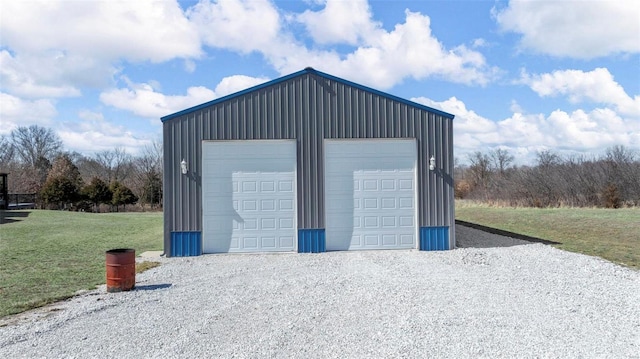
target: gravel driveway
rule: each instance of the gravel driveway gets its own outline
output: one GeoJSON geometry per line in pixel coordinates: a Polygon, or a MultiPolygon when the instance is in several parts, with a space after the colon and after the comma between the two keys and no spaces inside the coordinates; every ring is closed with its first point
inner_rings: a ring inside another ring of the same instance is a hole
{"type": "MultiPolygon", "coordinates": [[[[627,269],[596,258],[566,252],[541,244],[524,244],[496,236],[485,239],[512,242],[509,247],[465,248],[442,252],[399,251],[333,252],[317,254],[233,255],[209,255],[198,257],[162,259],[163,265],[138,275],[136,291],[107,295],[104,287],[79,295],[68,301],[0,321],[0,357],[130,358],[161,357],[339,358],[388,357],[422,358],[429,357],[530,357],[607,358],[640,357],[640,272],[627,269]]],[[[482,246],[481,233],[457,226],[460,244],[482,246]]]]}

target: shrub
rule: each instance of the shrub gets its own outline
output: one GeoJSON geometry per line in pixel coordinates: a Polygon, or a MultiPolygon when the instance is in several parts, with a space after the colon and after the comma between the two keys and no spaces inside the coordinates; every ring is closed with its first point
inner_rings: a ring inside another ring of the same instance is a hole
{"type": "Polygon", "coordinates": [[[603,204],[605,208],[621,208],[621,201],[620,194],[616,185],[610,182],[604,189],[602,194],[603,204]]]}

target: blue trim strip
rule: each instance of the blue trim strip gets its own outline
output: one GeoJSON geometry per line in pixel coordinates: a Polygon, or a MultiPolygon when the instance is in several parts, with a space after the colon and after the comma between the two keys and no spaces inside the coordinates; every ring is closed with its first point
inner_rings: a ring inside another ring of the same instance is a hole
{"type": "Polygon", "coordinates": [[[439,227],[420,227],[420,250],[425,251],[449,250],[449,226],[443,226],[439,227]]]}
{"type": "Polygon", "coordinates": [[[194,256],[198,256],[202,254],[202,247],[201,232],[191,231],[186,231],[184,232],[171,232],[171,245],[170,256],[175,257],[194,256]]]}
{"type": "Polygon", "coordinates": [[[305,74],[313,74],[331,80],[338,82],[396,101],[440,115],[453,120],[455,116],[451,114],[411,101],[362,85],[331,75],[316,70],[311,68],[306,69],[284,76],[250,88],[219,98],[190,108],[162,117],[160,121],[164,122],[189,113],[214,105],[245,94],[263,89],[305,74]]]}
{"type": "Polygon", "coordinates": [[[326,251],[325,246],[325,229],[298,229],[298,253],[318,253],[326,251]]]}

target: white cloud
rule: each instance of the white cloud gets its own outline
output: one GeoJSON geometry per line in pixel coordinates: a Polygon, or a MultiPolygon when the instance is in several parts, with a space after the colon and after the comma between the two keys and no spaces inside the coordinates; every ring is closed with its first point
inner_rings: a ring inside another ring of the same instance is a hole
{"type": "Polygon", "coordinates": [[[8,46],[18,52],[30,52],[35,53],[52,50],[59,50],[83,57],[96,58],[111,60],[124,59],[131,61],[145,61],[160,62],[179,57],[194,57],[200,55],[200,45],[196,29],[187,19],[176,1],[139,0],[133,1],[99,1],[32,0],[3,2],[2,30],[4,46],[8,46]]]}
{"type": "Polygon", "coordinates": [[[78,117],[83,120],[91,122],[92,121],[96,122],[103,121],[104,121],[104,116],[102,113],[84,109],[78,112],[78,117]]]}
{"type": "Polygon", "coordinates": [[[184,68],[187,73],[193,73],[196,69],[196,63],[192,60],[188,59],[184,61],[184,68]]]}
{"type": "MultiPolygon", "coordinates": [[[[388,88],[399,83],[405,78],[423,79],[429,77],[441,78],[455,83],[486,85],[495,75],[497,70],[488,67],[483,56],[478,52],[469,49],[463,45],[448,50],[432,35],[430,25],[430,18],[419,13],[405,11],[406,19],[404,23],[396,25],[394,29],[389,32],[383,31],[380,36],[368,40],[366,44],[361,46],[341,60],[338,65],[330,67],[334,73],[336,68],[339,75],[348,76],[359,82],[383,88],[388,88]]],[[[324,64],[320,63],[318,68],[322,68],[324,64]]]]}
{"type": "Polygon", "coordinates": [[[434,77],[457,83],[485,85],[495,77],[498,70],[487,65],[483,55],[462,45],[448,49],[432,35],[429,17],[418,13],[406,11],[404,23],[398,24],[390,31],[384,30],[379,23],[372,21],[368,6],[363,2],[356,3],[327,1],[325,8],[317,12],[307,11],[299,16],[289,16],[296,21],[304,21],[315,40],[321,43],[332,43],[339,42],[356,45],[352,52],[341,54],[332,50],[321,50],[301,44],[282,24],[287,20],[280,16],[273,4],[267,1],[248,1],[232,0],[215,3],[205,0],[188,10],[187,15],[197,26],[205,44],[242,53],[260,52],[280,74],[290,73],[311,66],[354,81],[379,88],[389,88],[401,82],[406,78],[423,79],[429,77],[434,77]],[[333,13],[346,7],[350,8],[349,18],[332,16],[333,13]],[[355,34],[346,33],[338,34],[353,26],[359,28],[355,34]],[[323,32],[319,24],[323,21],[326,28],[323,32]],[[328,28],[344,30],[333,31],[328,28]]]}
{"type": "Polygon", "coordinates": [[[472,110],[467,110],[465,103],[459,100],[455,97],[452,97],[447,100],[441,102],[437,102],[425,97],[421,97],[417,98],[411,98],[412,101],[453,114],[456,116],[454,120],[455,131],[462,133],[487,134],[491,134],[497,130],[497,126],[494,122],[479,115],[472,110]]]}
{"type": "Polygon", "coordinates": [[[150,84],[135,84],[127,88],[112,89],[102,92],[100,96],[101,103],[120,109],[130,111],[139,116],[149,118],[159,118],[184,109],[212,100],[215,96],[213,91],[205,87],[200,86],[187,88],[187,95],[165,95],[155,90],[150,84]]]}
{"type": "Polygon", "coordinates": [[[81,110],[78,114],[79,122],[63,122],[58,127],[57,133],[62,140],[65,148],[88,155],[92,155],[96,152],[118,148],[123,148],[129,153],[135,155],[145,146],[150,145],[155,137],[161,136],[159,129],[157,134],[146,133],[141,135],[133,133],[123,126],[114,125],[112,122],[105,120],[103,113],[87,110],[81,110]]]}
{"type": "Polygon", "coordinates": [[[584,58],[586,59],[618,53],[640,53],[640,8],[637,2],[628,0],[594,1],[517,1],[511,0],[506,8],[493,10],[494,17],[502,30],[522,34],[521,47],[541,53],[562,57],[584,58]]]}
{"type": "Polygon", "coordinates": [[[477,38],[472,41],[472,47],[475,48],[480,48],[488,46],[488,44],[486,40],[482,38],[477,38]]]}
{"type": "MultiPolygon", "coordinates": [[[[78,112],[79,122],[62,122],[54,123],[51,119],[57,115],[54,104],[49,100],[42,99],[36,100],[24,100],[5,93],[0,93],[0,124],[0,135],[8,135],[19,126],[37,125],[52,128],[61,139],[65,149],[86,154],[90,154],[103,150],[111,150],[117,147],[125,148],[129,153],[136,154],[145,146],[150,144],[153,140],[148,133],[141,135],[136,135],[122,126],[117,126],[106,120],[102,113],[85,110],[78,112]]],[[[161,137],[160,131],[154,137],[161,137]]]]}
{"type": "MultiPolygon", "coordinates": [[[[87,68],[85,61],[66,61],[52,53],[35,56],[12,56],[7,50],[1,50],[0,55],[0,81],[3,90],[21,96],[33,98],[52,97],[73,97],[82,95],[80,90],[74,85],[71,76],[81,78],[81,74],[86,74],[85,82],[95,77],[95,68],[87,68]]],[[[110,67],[106,66],[101,69],[109,71],[110,67]]]]}
{"type": "Polygon", "coordinates": [[[195,26],[189,22],[176,1],[139,0],[135,1],[98,1],[33,0],[3,2],[0,21],[1,45],[3,49],[1,56],[2,66],[0,78],[4,91],[34,98],[44,96],[53,97],[80,96],[80,89],[87,86],[97,88],[105,86],[119,70],[117,65],[123,60],[133,62],[149,61],[161,62],[176,58],[195,58],[201,55],[200,42],[195,26]]]}
{"type": "Polygon", "coordinates": [[[361,0],[345,1],[341,0],[327,0],[324,9],[316,12],[308,10],[303,13],[296,16],[296,20],[304,24],[314,41],[321,44],[337,44],[344,43],[352,45],[358,44],[360,39],[365,39],[370,37],[380,30],[381,25],[372,21],[372,16],[367,0],[361,0]]]}
{"type": "Polygon", "coordinates": [[[495,77],[497,70],[488,66],[483,55],[462,45],[448,49],[431,34],[430,17],[417,13],[406,11],[405,21],[388,31],[375,21],[366,2],[327,1],[321,11],[283,16],[273,3],[267,0],[229,0],[216,2],[202,0],[184,12],[175,0],[104,1],[70,2],[63,0],[4,2],[0,27],[2,39],[0,80],[2,91],[29,98],[80,96],[85,88],[103,88],[111,83],[127,62],[161,62],[173,59],[183,59],[184,70],[191,74],[196,68],[195,60],[202,55],[201,44],[242,53],[259,52],[282,75],[310,66],[378,88],[389,88],[408,78],[420,79],[434,77],[458,83],[485,85],[495,77]],[[354,46],[351,52],[342,54],[332,50],[323,50],[304,44],[289,30],[288,21],[305,24],[317,43],[346,43],[354,46]]]}
{"type": "MultiPolygon", "coordinates": [[[[606,108],[590,111],[578,110],[571,112],[556,110],[549,114],[528,114],[515,111],[510,117],[497,121],[493,121],[467,109],[465,103],[453,97],[440,103],[427,98],[412,98],[413,101],[454,114],[454,137],[455,155],[464,160],[467,155],[476,151],[485,152],[489,149],[501,147],[511,151],[520,163],[528,163],[538,150],[552,148],[559,151],[584,152],[600,151],[615,145],[622,145],[634,148],[640,147],[640,121],[622,117],[614,111],[606,108]]],[[[512,109],[522,110],[516,104],[512,109]]]]}
{"type": "Polygon", "coordinates": [[[6,135],[19,126],[27,126],[34,125],[49,126],[53,117],[58,115],[54,104],[51,100],[44,99],[30,100],[25,100],[6,93],[0,92],[0,134],[6,135]]]}
{"type": "Polygon", "coordinates": [[[596,103],[615,106],[616,110],[623,114],[636,117],[640,120],[640,95],[633,98],[627,94],[621,85],[616,82],[610,72],[605,68],[598,68],[589,72],[584,72],[580,70],[568,70],[558,71],[537,75],[522,74],[522,81],[530,86],[532,90],[542,97],[563,95],[568,97],[571,102],[576,103],[583,101],[589,101],[596,103]]]}
{"type": "Polygon", "coordinates": [[[368,39],[365,45],[361,46],[339,63],[338,70],[343,77],[348,75],[357,81],[383,88],[388,88],[399,83],[405,78],[423,79],[430,77],[440,78],[448,81],[470,85],[474,84],[485,85],[497,75],[497,69],[487,66],[484,56],[477,52],[469,49],[463,45],[448,50],[432,35],[430,25],[430,17],[421,14],[406,11],[405,23],[397,24],[391,32],[382,31],[378,37],[368,39]]]}
{"type": "Polygon", "coordinates": [[[266,82],[270,80],[268,78],[258,77],[253,77],[241,75],[233,75],[222,79],[215,89],[215,96],[220,97],[240,91],[254,86],[266,82]]]}
{"type": "Polygon", "coordinates": [[[153,141],[149,139],[143,139],[137,138],[130,133],[125,132],[115,136],[110,136],[96,130],[81,132],[77,132],[68,128],[63,130],[59,130],[57,133],[62,140],[65,148],[82,153],[86,155],[90,155],[100,151],[109,150],[116,148],[124,148],[126,152],[134,155],[140,152],[140,150],[146,146],[151,145],[153,141]]]}
{"type": "Polygon", "coordinates": [[[280,17],[276,8],[268,0],[253,0],[249,1],[233,0],[214,2],[207,0],[202,0],[187,11],[187,15],[191,22],[196,25],[203,42],[209,46],[225,48],[245,53],[249,53],[253,51],[265,51],[279,41],[280,17]]]}
{"type": "Polygon", "coordinates": [[[517,101],[513,100],[511,102],[510,108],[511,112],[516,113],[522,113],[523,111],[522,107],[520,105],[517,101]]]}
{"type": "Polygon", "coordinates": [[[129,111],[139,116],[147,118],[159,118],[212,100],[219,97],[265,82],[267,78],[257,78],[240,75],[224,77],[216,87],[215,91],[202,86],[188,87],[186,95],[165,95],[159,91],[159,86],[152,81],[140,84],[132,83],[125,78],[129,88],[120,88],[104,91],[100,96],[101,103],[120,109],[129,111]]]}

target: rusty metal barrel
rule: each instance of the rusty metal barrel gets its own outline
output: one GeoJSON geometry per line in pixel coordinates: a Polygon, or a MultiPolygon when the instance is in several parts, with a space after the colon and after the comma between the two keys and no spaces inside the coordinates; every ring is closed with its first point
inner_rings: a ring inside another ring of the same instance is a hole
{"type": "Polygon", "coordinates": [[[106,278],[107,292],[115,292],[128,291],[134,288],[135,284],[135,249],[120,248],[106,251],[106,278]]]}

